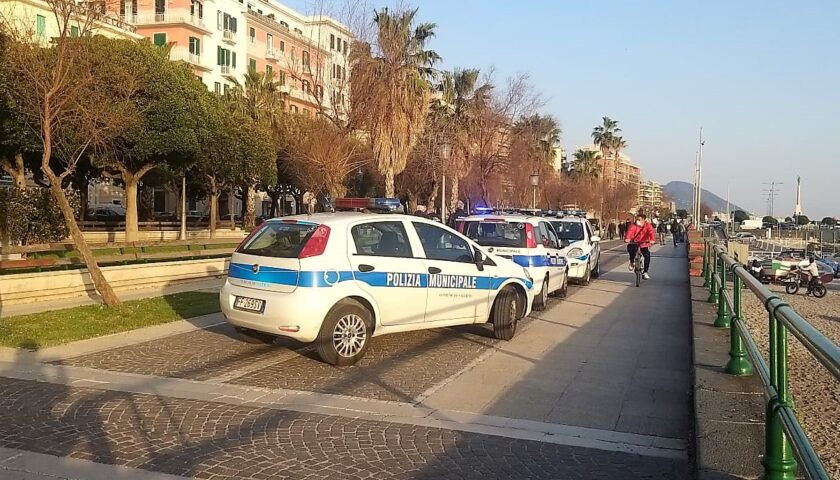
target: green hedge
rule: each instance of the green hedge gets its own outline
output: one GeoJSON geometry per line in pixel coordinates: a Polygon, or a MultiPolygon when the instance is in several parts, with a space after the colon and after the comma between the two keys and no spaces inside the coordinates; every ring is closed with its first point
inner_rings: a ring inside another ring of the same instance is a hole
{"type": "MultiPolygon", "coordinates": [[[[20,189],[3,186],[0,190],[0,216],[0,238],[5,241],[7,236],[10,244],[15,245],[19,244],[23,245],[63,241],[69,234],[64,219],[49,190],[45,188],[35,187],[28,187],[20,189]]],[[[79,201],[75,193],[67,191],[68,198],[73,208],[78,212],[79,201]]]]}

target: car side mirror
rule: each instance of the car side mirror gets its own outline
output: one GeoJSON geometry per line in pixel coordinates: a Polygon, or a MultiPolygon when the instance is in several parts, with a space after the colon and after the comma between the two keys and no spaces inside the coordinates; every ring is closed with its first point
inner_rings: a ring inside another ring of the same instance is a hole
{"type": "Polygon", "coordinates": [[[591,237],[591,241],[594,243],[600,242],[601,240],[601,238],[600,237],[596,235],[591,237]]]}
{"type": "Polygon", "coordinates": [[[476,249],[474,252],[474,262],[476,266],[479,271],[483,271],[484,269],[484,256],[482,252],[480,250],[476,249]]]}

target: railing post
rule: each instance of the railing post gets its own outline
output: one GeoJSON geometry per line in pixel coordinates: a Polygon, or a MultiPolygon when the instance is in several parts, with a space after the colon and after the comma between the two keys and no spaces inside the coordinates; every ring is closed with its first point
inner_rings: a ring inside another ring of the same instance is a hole
{"type": "Polygon", "coordinates": [[[772,297],[765,302],[769,313],[769,364],[771,383],[775,390],[775,395],[768,400],[766,411],[765,438],[765,453],[762,463],[764,467],[763,480],[796,480],[797,464],[793,454],[792,447],[784,431],[778,412],[780,407],[788,405],[790,401],[790,395],[788,387],[787,340],[787,332],[783,324],[776,319],[775,314],[776,310],[784,304],[779,304],[771,308],[774,298],[772,297]]]}
{"type": "Polygon", "coordinates": [[[718,290],[717,317],[714,323],[714,326],[720,328],[730,328],[730,318],[725,294],[726,288],[726,272],[725,263],[722,255],[719,256],[720,285],[718,285],[718,290]]]}
{"type": "Polygon", "coordinates": [[[701,274],[703,278],[703,287],[709,287],[708,271],[709,267],[708,263],[709,259],[709,245],[708,241],[704,241],[704,245],[703,264],[702,272],[701,274]]]}
{"type": "Polygon", "coordinates": [[[738,376],[747,376],[752,374],[753,370],[746,351],[743,340],[740,334],[740,325],[736,319],[743,323],[742,310],[742,290],[743,284],[735,269],[733,267],[733,310],[731,319],[729,360],[726,366],[726,373],[738,376]]]}
{"type": "Polygon", "coordinates": [[[718,289],[716,285],[716,279],[715,272],[717,268],[717,253],[713,245],[711,248],[711,257],[709,266],[710,274],[710,294],[707,301],[714,304],[718,302],[718,289]]]}

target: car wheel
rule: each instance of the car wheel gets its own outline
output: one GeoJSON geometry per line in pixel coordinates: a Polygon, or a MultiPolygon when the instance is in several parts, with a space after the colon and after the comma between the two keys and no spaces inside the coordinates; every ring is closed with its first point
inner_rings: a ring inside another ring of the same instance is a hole
{"type": "Polygon", "coordinates": [[[372,317],[371,312],[355,300],[346,299],[340,302],[327,314],[316,341],[317,350],[322,360],[329,364],[339,366],[348,366],[357,362],[364,354],[368,347],[372,331],[372,317]]]}
{"type": "Polygon", "coordinates": [[[510,287],[505,287],[499,294],[496,299],[491,313],[491,317],[494,328],[494,337],[501,340],[509,340],[513,338],[516,332],[517,324],[522,312],[524,311],[524,307],[521,303],[519,295],[510,287]]]}
{"type": "Polygon", "coordinates": [[[600,262],[598,261],[595,266],[591,273],[591,276],[594,278],[598,278],[600,275],[600,262]]]}
{"type": "Polygon", "coordinates": [[[592,271],[591,266],[587,263],[587,267],[583,277],[580,280],[580,284],[584,286],[586,286],[590,284],[592,276],[592,271]]]}
{"type": "Polygon", "coordinates": [[[546,309],[548,298],[548,278],[546,278],[542,284],[542,288],[540,293],[534,300],[533,306],[533,310],[538,311],[543,311],[546,309]]]}
{"type": "Polygon", "coordinates": [[[254,330],[241,327],[236,327],[236,331],[240,339],[246,343],[253,344],[271,344],[278,336],[254,330]]]}
{"type": "Polygon", "coordinates": [[[561,288],[558,292],[558,297],[562,299],[567,297],[568,295],[568,271],[565,277],[563,284],[561,288]]]}

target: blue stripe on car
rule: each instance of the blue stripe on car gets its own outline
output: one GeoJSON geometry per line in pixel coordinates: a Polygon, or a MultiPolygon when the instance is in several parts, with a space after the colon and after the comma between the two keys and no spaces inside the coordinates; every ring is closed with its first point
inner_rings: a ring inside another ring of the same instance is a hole
{"type": "MultiPolygon", "coordinates": [[[[361,281],[373,287],[429,288],[430,276],[436,277],[433,288],[454,288],[496,290],[506,281],[516,277],[496,277],[461,275],[445,275],[441,274],[431,275],[424,273],[383,272],[339,271],[334,270],[320,271],[301,271],[272,267],[260,266],[257,273],[253,271],[252,265],[231,262],[228,277],[264,283],[304,287],[330,287],[336,283],[353,280],[361,281]]],[[[518,278],[529,290],[534,285],[530,280],[518,278]]]]}
{"type": "Polygon", "coordinates": [[[546,255],[513,255],[512,260],[521,266],[526,267],[566,267],[567,262],[565,257],[557,257],[557,263],[552,264],[549,257],[546,255]]]}

